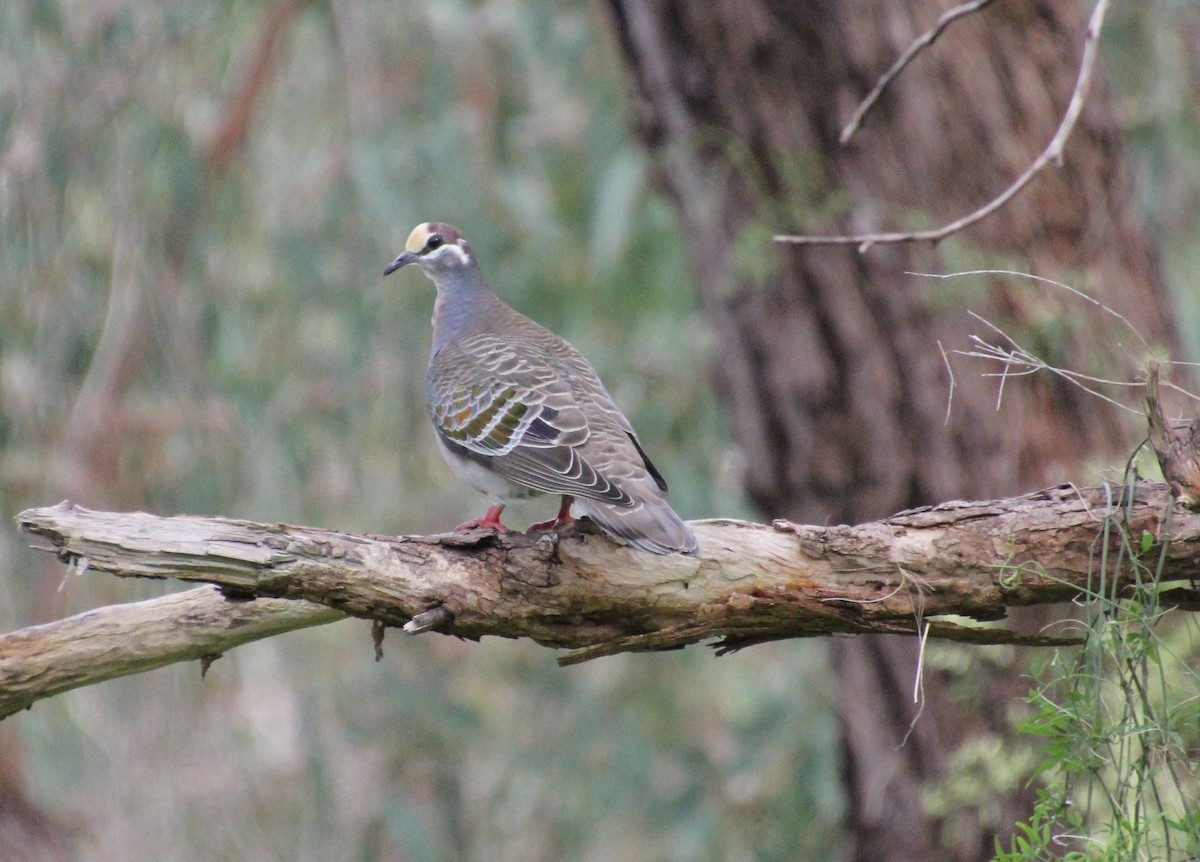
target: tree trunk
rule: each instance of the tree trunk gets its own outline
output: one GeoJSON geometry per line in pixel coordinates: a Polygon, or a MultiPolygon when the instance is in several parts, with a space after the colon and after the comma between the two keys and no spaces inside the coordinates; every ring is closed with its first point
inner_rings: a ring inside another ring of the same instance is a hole
{"type": "MultiPolygon", "coordinates": [[[[955,496],[997,496],[1081,477],[1082,459],[1129,451],[1140,432],[1090,396],[1051,378],[1008,381],[997,413],[997,390],[959,360],[951,409],[945,351],[966,347],[968,307],[1061,367],[1133,377],[1133,365],[1113,345],[1136,343],[1116,320],[1068,294],[996,276],[940,281],[905,274],[972,268],[1001,256],[1006,267],[1069,281],[1126,315],[1150,344],[1174,346],[1156,253],[1137,222],[1122,175],[1122,146],[1100,81],[1067,147],[1064,166],[1040,176],[1005,208],[950,243],[954,258],[926,245],[877,246],[864,255],[852,247],[784,247],[770,243],[772,233],[851,233],[941,224],[981,206],[1009,185],[1048,143],[1068,102],[1077,74],[1088,11],[1078,3],[997,3],[955,24],[901,74],[848,147],[838,144],[840,126],[895,58],[949,6],[933,0],[812,0],[802,3],[761,0],[609,0],[615,32],[630,74],[640,134],[659,155],[663,182],[677,204],[704,306],[718,337],[717,388],[747,465],[744,485],[764,514],[811,523],[858,522],[955,496]],[[1116,354],[1128,364],[1117,370],[1099,367],[1116,354]]],[[[981,684],[981,700],[965,712],[948,698],[944,677],[926,673],[924,714],[908,741],[916,646],[896,638],[836,642],[835,667],[842,685],[846,770],[857,859],[976,859],[991,854],[994,829],[963,815],[953,824],[933,822],[922,809],[920,787],[937,780],[959,743],[979,730],[999,726],[1000,704],[1028,687],[1013,672],[981,684]]],[[[1028,810],[1018,793],[1001,816],[1007,826],[1028,810]]]]}

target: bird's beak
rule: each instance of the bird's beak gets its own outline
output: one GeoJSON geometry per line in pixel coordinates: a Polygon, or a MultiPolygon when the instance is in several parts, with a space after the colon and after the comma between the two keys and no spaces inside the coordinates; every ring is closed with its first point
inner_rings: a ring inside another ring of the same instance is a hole
{"type": "Polygon", "coordinates": [[[386,267],[383,274],[386,276],[399,269],[417,260],[419,256],[413,252],[405,251],[400,255],[386,267]]]}

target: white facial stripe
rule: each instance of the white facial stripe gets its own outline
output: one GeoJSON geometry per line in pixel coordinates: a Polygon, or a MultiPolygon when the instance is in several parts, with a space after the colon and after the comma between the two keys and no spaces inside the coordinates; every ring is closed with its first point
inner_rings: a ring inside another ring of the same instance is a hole
{"type": "Polygon", "coordinates": [[[452,256],[457,258],[458,265],[463,266],[469,264],[469,256],[456,244],[446,244],[431,252],[424,256],[425,260],[440,263],[444,265],[448,263],[446,259],[452,256]]]}

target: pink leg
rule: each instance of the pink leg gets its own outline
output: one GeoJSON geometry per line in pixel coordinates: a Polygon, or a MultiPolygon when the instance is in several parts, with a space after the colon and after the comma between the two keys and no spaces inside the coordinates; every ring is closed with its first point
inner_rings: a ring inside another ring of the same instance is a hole
{"type": "Polygon", "coordinates": [[[479,528],[489,528],[497,530],[499,532],[506,532],[509,530],[500,522],[500,515],[505,507],[504,504],[496,504],[489,507],[486,513],[482,518],[469,521],[459,525],[455,529],[456,532],[479,528]]]}
{"type": "Polygon", "coordinates": [[[570,524],[575,520],[570,513],[570,508],[573,501],[573,497],[568,495],[564,495],[558,513],[554,519],[547,521],[536,523],[530,526],[529,531],[537,531],[552,530],[570,524]]]}

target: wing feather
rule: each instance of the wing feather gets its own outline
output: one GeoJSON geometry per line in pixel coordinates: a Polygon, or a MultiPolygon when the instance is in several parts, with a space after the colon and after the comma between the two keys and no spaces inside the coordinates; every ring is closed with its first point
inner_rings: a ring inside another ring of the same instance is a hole
{"type": "MultiPolygon", "coordinates": [[[[611,439],[623,438],[635,457],[641,457],[622,426],[628,424],[616,409],[602,411],[599,423],[589,418],[588,401],[581,399],[551,356],[531,345],[483,334],[446,347],[434,357],[427,381],[431,418],[446,444],[511,480],[540,491],[589,498],[620,506],[633,505],[634,498],[614,480],[635,478],[623,463],[613,464],[611,439]],[[612,414],[622,421],[613,423],[612,414]]],[[[601,387],[601,398],[612,403],[601,387]]]]}

